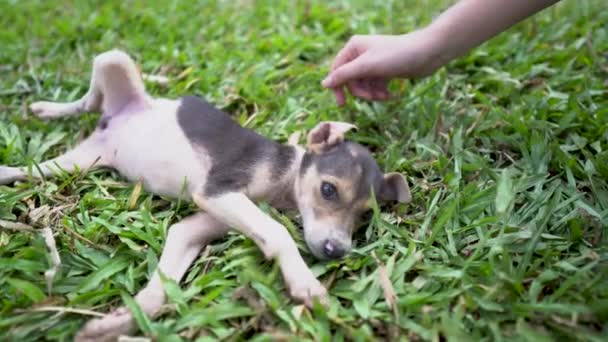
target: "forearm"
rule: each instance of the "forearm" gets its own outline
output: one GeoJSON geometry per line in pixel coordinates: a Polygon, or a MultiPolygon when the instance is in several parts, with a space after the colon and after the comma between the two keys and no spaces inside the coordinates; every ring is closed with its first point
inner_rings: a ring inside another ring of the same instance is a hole
{"type": "Polygon", "coordinates": [[[560,0],[460,0],[441,15],[427,28],[442,38],[440,44],[440,57],[445,63],[460,56],[522,20],[559,1],[560,0]]]}

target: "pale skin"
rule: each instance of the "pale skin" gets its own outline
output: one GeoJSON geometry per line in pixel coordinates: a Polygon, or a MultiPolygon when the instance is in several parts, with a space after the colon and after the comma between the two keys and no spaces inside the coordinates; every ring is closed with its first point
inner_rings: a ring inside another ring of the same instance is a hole
{"type": "Polygon", "coordinates": [[[339,52],[332,63],[329,74],[322,82],[323,86],[332,90],[340,107],[346,103],[345,87],[352,96],[373,101],[383,101],[391,97],[387,87],[390,80],[396,78],[419,78],[428,76],[447,63],[459,57],[522,20],[558,2],[557,0],[460,0],[425,28],[402,35],[354,35],[339,52]]]}

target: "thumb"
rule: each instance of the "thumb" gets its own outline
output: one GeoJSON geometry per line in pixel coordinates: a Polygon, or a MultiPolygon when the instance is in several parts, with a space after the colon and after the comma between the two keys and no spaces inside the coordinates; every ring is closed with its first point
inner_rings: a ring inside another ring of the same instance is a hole
{"type": "Polygon", "coordinates": [[[366,63],[363,58],[358,58],[337,68],[330,73],[322,82],[322,86],[326,88],[333,88],[341,86],[348,82],[352,80],[363,78],[368,76],[369,70],[366,63]]]}

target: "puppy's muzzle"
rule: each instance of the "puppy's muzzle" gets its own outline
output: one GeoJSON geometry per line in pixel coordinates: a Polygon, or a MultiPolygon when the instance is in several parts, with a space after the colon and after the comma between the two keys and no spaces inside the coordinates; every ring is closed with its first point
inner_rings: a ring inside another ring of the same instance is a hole
{"type": "Polygon", "coordinates": [[[323,243],[323,253],[326,258],[331,259],[339,259],[346,255],[347,251],[347,247],[340,242],[336,240],[327,239],[323,243]]]}

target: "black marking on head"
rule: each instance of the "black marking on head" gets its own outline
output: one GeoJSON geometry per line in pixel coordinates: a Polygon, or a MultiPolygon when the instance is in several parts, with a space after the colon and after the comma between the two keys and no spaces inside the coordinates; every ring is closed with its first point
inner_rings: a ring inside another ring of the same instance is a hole
{"type": "Polygon", "coordinates": [[[303,156],[301,161],[300,168],[299,173],[300,171],[300,175],[304,175],[308,169],[313,163],[314,158],[315,154],[306,151],[303,156]]]}
{"type": "Polygon", "coordinates": [[[301,175],[305,174],[306,170],[314,164],[320,174],[328,174],[340,178],[351,178],[360,177],[355,197],[358,200],[368,196],[372,186],[376,194],[382,185],[383,175],[379,167],[371,154],[365,147],[353,142],[346,141],[321,154],[317,154],[306,152],[302,159],[300,173],[301,175]],[[361,176],[354,175],[359,170],[361,170],[361,176]]]}
{"type": "Polygon", "coordinates": [[[285,145],[275,144],[276,149],[276,153],[273,159],[273,167],[271,172],[271,176],[274,181],[279,181],[284,176],[295,159],[296,152],[294,147],[289,145],[285,145]]]}
{"type": "Polygon", "coordinates": [[[373,189],[376,195],[381,188],[383,181],[383,174],[376,161],[368,150],[359,144],[351,143],[351,147],[357,154],[356,158],[359,165],[361,165],[363,172],[362,178],[358,188],[356,197],[359,199],[369,196],[370,191],[373,189]]]}
{"type": "Polygon", "coordinates": [[[267,162],[271,167],[271,177],[277,181],[285,174],[295,157],[295,149],[291,146],[281,145],[239,125],[226,114],[212,105],[196,97],[188,96],[182,98],[177,115],[178,122],[185,135],[191,144],[203,147],[209,154],[212,163],[203,193],[207,196],[214,196],[231,191],[239,191],[249,185],[253,176],[255,166],[259,166],[263,162],[267,162]]]}

